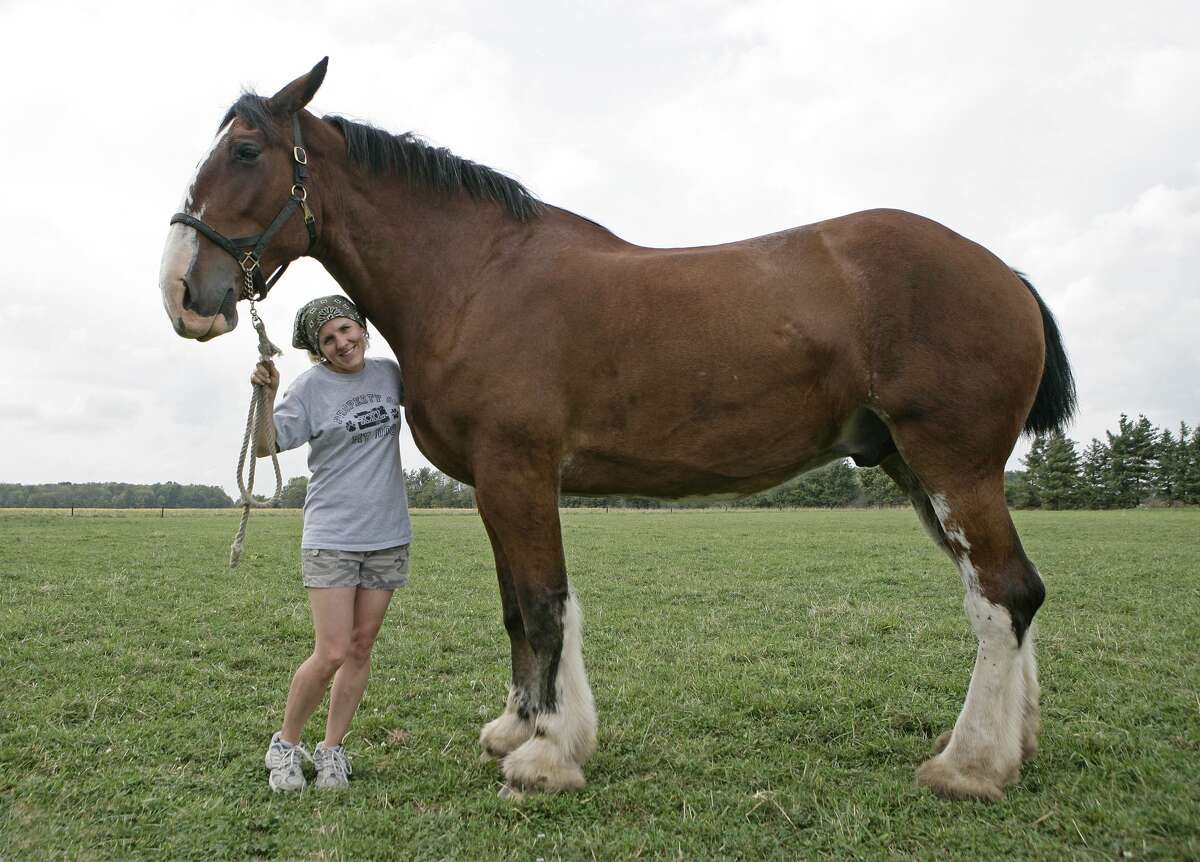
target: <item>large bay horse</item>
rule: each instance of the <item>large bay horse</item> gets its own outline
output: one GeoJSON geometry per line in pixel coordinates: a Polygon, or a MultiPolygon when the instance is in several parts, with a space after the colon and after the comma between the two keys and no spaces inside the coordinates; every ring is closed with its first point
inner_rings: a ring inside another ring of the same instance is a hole
{"type": "Polygon", "coordinates": [[[392,346],[406,379],[406,417],[421,451],[443,472],[475,487],[479,511],[493,549],[513,665],[506,708],[480,734],[484,752],[501,760],[507,789],[555,791],[584,786],[582,766],[595,749],[596,716],[582,658],[581,614],[566,574],[557,503],[560,492],[669,498],[753,493],[838,458],[880,466],[908,493],[924,526],[956,565],[965,588],[965,609],[979,645],[962,714],[917,773],[918,781],[944,797],[998,799],[1036,749],[1040,720],[1032,622],[1045,594],[1038,572],[1024,553],[1006,507],[1002,472],[1019,434],[1061,428],[1074,407],[1074,386],[1054,320],[1032,286],[987,250],[930,220],[890,209],[859,213],[736,243],[700,248],[653,249],[634,246],[587,219],[540,202],[516,181],[415,138],[304,110],[325,76],[325,60],[269,98],[244,93],[229,110],[168,234],[160,276],[163,303],[178,335],[203,341],[234,329],[243,285],[306,253],[320,261],[392,346]]]}

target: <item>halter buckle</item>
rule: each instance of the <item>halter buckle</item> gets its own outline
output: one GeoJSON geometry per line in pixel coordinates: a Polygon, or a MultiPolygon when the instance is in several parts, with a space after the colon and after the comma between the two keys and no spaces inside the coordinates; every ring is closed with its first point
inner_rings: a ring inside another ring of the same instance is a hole
{"type": "Polygon", "coordinates": [[[293,151],[294,158],[297,163],[301,165],[308,165],[306,149],[301,146],[294,146],[293,151]]]}
{"type": "Polygon", "coordinates": [[[240,262],[241,267],[246,275],[252,274],[260,265],[260,261],[253,251],[246,251],[240,262]]]}

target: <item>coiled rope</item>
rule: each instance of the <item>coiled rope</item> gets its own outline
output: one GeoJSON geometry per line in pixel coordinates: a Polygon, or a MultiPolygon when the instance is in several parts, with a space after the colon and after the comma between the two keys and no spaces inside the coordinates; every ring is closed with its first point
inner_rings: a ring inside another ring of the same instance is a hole
{"type": "MultiPolygon", "coordinates": [[[[240,560],[250,509],[272,507],[281,500],[283,487],[281,473],[276,453],[274,423],[269,421],[269,445],[276,482],[274,498],[264,504],[255,501],[252,494],[255,472],[256,459],[253,455],[253,443],[257,436],[258,427],[268,409],[266,394],[262,385],[254,384],[252,391],[245,432],[237,466],[237,482],[240,493],[239,503],[242,507],[241,519],[231,547],[229,563],[230,569],[236,569],[240,560]],[[243,472],[249,455],[249,468],[244,482],[243,472]]],[[[272,357],[282,355],[282,351],[270,341],[266,334],[264,325],[251,298],[250,309],[252,324],[259,337],[259,357],[261,362],[271,363],[272,357]]]]}

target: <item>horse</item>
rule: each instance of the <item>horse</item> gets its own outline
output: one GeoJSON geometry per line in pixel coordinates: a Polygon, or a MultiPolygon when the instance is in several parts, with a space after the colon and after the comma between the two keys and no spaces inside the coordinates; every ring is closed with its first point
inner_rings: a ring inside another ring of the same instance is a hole
{"type": "Polygon", "coordinates": [[[916,773],[917,782],[944,798],[998,800],[1037,749],[1040,720],[1034,620],[1046,591],[1013,526],[1004,494],[1004,466],[1020,434],[1061,430],[1076,408],[1074,381],[1056,322],[1031,282],[986,249],[928,218],[896,210],[865,211],[730,244],[685,248],[639,248],[588,219],[544,202],[510,177],[406,133],[398,135],[333,114],[319,118],[306,109],[327,73],[327,58],[268,98],[246,91],[228,109],[168,231],[159,284],[166,313],[179,336],[205,341],[235,328],[239,298],[264,296],[290,261],[306,254],[317,259],[386,339],[403,369],[406,418],[420,451],[443,472],[475,488],[479,513],[494,554],[504,624],[511,646],[511,679],[504,708],[479,734],[483,755],[500,761],[505,796],[583,788],[583,766],[596,749],[597,717],[583,659],[581,609],[567,576],[560,526],[558,495],[634,495],[667,499],[755,493],[838,458],[881,467],[910,497],[921,524],[958,569],[978,651],[961,713],[916,773]]]}

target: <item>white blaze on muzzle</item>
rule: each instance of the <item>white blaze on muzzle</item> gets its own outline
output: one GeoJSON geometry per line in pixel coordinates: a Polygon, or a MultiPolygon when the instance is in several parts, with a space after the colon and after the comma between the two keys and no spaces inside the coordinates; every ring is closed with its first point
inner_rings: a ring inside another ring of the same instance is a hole
{"type": "MultiPolygon", "coordinates": [[[[159,285],[164,308],[173,326],[179,335],[192,338],[207,336],[214,327],[215,318],[207,318],[183,307],[186,285],[185,279],[195,263],[199,250],[199,233],[184,224],[171,224],[160,264],[159,285]]],[[[232,124],[232,120],[218,131],[209,149],[197,164],[196,169],[186,188],[180,210],[203,218],[204,206],[194,209],[194,195],[200,172],[220,146],[232,124]]]]}

